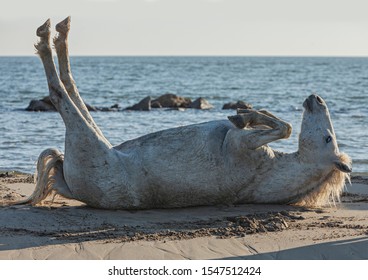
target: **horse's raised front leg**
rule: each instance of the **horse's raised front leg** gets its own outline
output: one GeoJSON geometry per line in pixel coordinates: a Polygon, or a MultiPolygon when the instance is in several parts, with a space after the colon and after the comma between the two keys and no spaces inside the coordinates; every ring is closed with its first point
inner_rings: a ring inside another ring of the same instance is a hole
{"type": "Polygon", "coordinates": [[[228,117],[229,119],[238,129],[234,129],[230,130],[227,136],[229,140],[239,148],[242,149],[256,149],[264,145],[279,139],[285,139],[289,137],[293,127],[288,123],[276,117],[268,111],[264,110],[257,111],[255,110],[240,110],[237,115],[228,117]]]}
{"type": "Polygon", "coordinates": [[[79,110],[85,119],[95,130],[101,137],[105,138],[103,134],[99,128],[94,121],[80,95],[78,90],[74,79],[72,75],[69,57],[68,44],[68,36],[70,28],[70,24],[71,20],[69,16],[67,18],[56,25],[56,30],[59,34],[53,40],[58,59],[59,65],[60,78],[65,88],[68,93],[70,98],[79,110]]]}

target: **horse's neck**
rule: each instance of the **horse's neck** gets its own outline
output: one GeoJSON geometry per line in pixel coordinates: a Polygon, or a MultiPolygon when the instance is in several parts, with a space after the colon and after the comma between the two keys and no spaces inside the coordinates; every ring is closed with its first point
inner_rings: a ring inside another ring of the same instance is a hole
{"type": "Polygon", "coordinates": [[[285,195],[291,197],[299,195],[305,192],[316,187],[320,182],[321,177],[323,177],[323,170],[318,168],[318,163],[305,162],[298,152],[290,153],[283,153],[275,152],[275,159],[273,171],[275,173],[271,175],[272,181],[271,187],[280,188],[280,197],[285,195]]]}
{"type": "Polygon", "coordinates": [[[295,177],[298,182],[302,185],[304,180],[310,181],[310,178],[318,175],[322,171],[318,167],[318,162],[311,162],[305,161],[298,151],[293,153],[284,153],[275,151],[275,170],[281,174],[285,178],[291,178],[295,177]]]}

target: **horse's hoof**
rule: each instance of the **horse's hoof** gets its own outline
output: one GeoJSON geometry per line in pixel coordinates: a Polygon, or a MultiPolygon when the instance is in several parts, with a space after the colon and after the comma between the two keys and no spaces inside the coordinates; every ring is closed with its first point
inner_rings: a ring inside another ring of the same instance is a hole
{"type": "Polygon", "coordinates": [[[38,28],[36,33],[37,35],[38,36],[42,38],[46,38],[50,36],[51,22],[49,18],[45,23],[38,28]]]}
{"type": "Polygon", "coordinates": [[[67,18],[57,24],[55,28],[56,28],[56,31],[62,34],[67,34],[69,32],[70,28],[71,17],[69,15],[67,18]]]}
{"type": "Polygon", "coordinates": [[[246,124],[243,119],[240,115],[236,115],[232,116],[228,116],[229,121],[231,121],[237,128],[242,129],[246,126],[246,124]]]}

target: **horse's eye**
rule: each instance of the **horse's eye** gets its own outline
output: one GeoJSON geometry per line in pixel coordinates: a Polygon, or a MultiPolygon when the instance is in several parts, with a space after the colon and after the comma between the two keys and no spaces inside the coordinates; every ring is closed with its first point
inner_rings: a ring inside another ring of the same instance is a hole
{"type": "Polygon", "coordinates": [[[332,138],[333,137],[329,136],[325,139],[326,143],[327,143],[331,142],[332,138]]]}

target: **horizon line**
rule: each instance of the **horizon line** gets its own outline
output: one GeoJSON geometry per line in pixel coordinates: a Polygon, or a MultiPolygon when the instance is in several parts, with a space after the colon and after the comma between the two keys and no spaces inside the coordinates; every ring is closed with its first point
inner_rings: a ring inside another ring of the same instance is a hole
{"type": "MultiPolygon", "coordinates": [[[[368,54],[366,55],[276,55],[278,54],[272,55],[257,55],[235,54],[186,54],[158,54],[160,55],[154,54],[89,54],[85,55],[81,54],[75,55],[70,55],[70,57],[247,57],[252,58],[250,57],[258,58],[298,58],[368,58],[368,54]]],[[[0,54],[0,57],[37,57],[37,54],[32,55],[28,54],[0,54]]],[[[56,57],[56,54],[52,55],[56,57]]]]}

